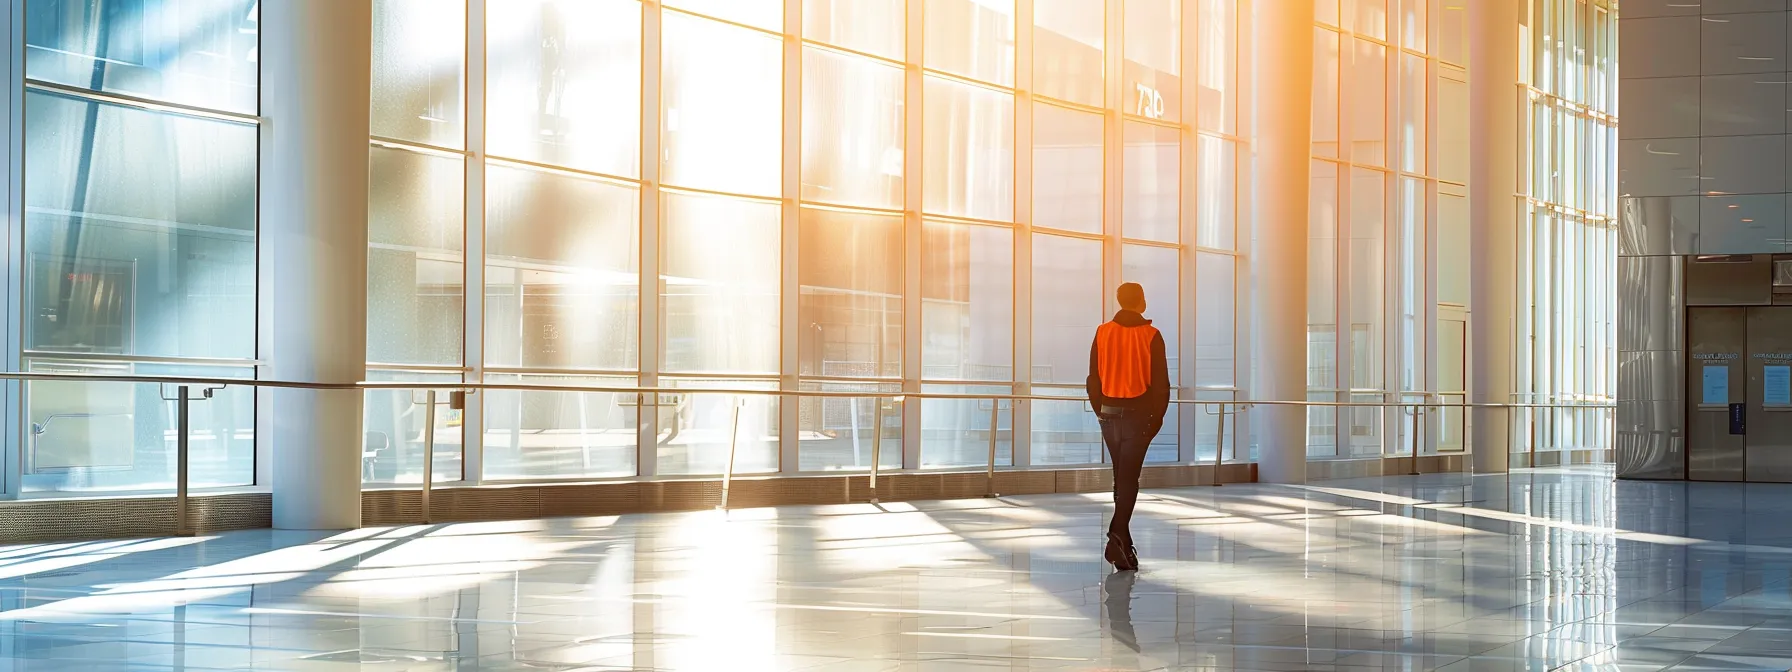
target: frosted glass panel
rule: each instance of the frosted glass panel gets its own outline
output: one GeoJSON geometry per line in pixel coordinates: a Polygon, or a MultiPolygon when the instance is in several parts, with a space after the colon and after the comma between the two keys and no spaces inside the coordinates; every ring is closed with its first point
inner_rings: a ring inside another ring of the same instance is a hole
{"type": "Polygon", "coordinates": [[[675,8],[729,21],[748,25],[767,30],[779,31],[783,30],[783,0],[664,0],[664,6],[675,8]]]}
{"type": "Polygon", "coordinates": [[[1034,171],[1034,226],[1098,234],[1102,231],[1104,182],[1103,173],[1103,118],[1098,114],[1037,103],[1034,107],[1033,151],[1034,171]]]}
{"type": "Polygon", "coordinates": [[[980,81],[1007,86],[1014,83],[1015,37],[1014,0],[909,0],[925,2],[925,57],[927,67],[980,81]]]}
{"type": "Polygon", "coordinates": [[[259,17],[257,0],[188,0],[153,2],[100,3],[95,0],[32,0],[26,4],[26,73],[29,78],[92,90],[117,93],[199,107],[251,114],[258,110],[258,47],[259,17]]]}
{"type": "Polygon", "coordinates": [[[25,169],[31,176],[25,187],[26,348],[91,353],[250,359],[255,356],[257,130],[250,126],[85,101],[56,94],[26,93],[25,169]]]}
{"type": "Polygon", "coordinates": [[[1014,373],[1014,237],[1010,228],[927,221],[924,229],[922,287],[922,334],[923,378],[939,380],[1010,381],[1014,373]]]}
{"type": "Polygon", "coordinates": [[[1127,123],[1124,130],[1124,168],[1123,235],[1128,238],[1169,242],[1180,242],[1179,197],[1181,150],[1179,129],[1138,123],[1127,123]]]}
{"type": "Polygon", "coordinates": [[[374,0],[372,71],[372,131],[373,135],[457,149],[464,147],[464,66],[466,34],[465,0],[374,0]]]}
{"type": "Polygon", "coordinates": [[[464,161],[459,158],[375,146],[371,151],[368,280],[368,361],[376,363],[460,365],[464,317],[463,266],[464,161]]]}
{"type": "MultiPolygon", "coordinates": [[[[636,395],[597,392],[521,391],[490,390],[483,394],[485,426],[483,463],[487,480],[539,480],[554,479],[624,477],[636,475],[637,416],[636,395]]],[[[636,378],[524,376],[488,376],[487,382],[545,385],[628,387],[636,385],[636,378]]]]}
{"type": "Polygon", "coordinates": [[[902,209],[904,164],[904,80],[902,68],[872,59],[811,47],[804,49],[803,98],[803,200],[892,209],[902,209]]]}
{"type": "Polygon", "coordinates": [[[485,349],[487,364],[502,366],[631,370],[637,365],[639,191],[636,187],[527,168],[487,165],[485,349]]]}
{"type": "Polygon", "coordinates": [[[1204,135],[1197,138],[1196,206],[1197,246],[1232,250],[1236,244],[1237,180],[1236,146],[1233,142],[1204,135]]]}
{"type": "Polygon", "coordinates": [[[779,367],[780,206],[776,203],[694,195],[668,194],[664,196],[661,285],[664,370],[680,372],[777,374],[779,367]]]}
{"type": "Polygon", "coordinates": [[[506,0],[502,11],[488,11],[486,56],[489,72],[486,106],[488,151],[494,155],[630,177],[639,174],[639,149],[641,65],[641,7],[635,0],[506,0]]]}
{"type": "Polygon", "coordinates": [[[664,46],[663,134],[664,146],[663,178],[667,184],[749,195],[777,196],[780,192],[782,136],[782,46],[778,37],[670,11],[663,16],[664,46]]]}
{"type": "MultiPolygon", "coordinates": [[[[25,417],[30,424],[22,456],[22,491],[97,494],[142,490],[173,490],[177,465],[177,419],[174,398],[176,389],[150,384],[43,381],[24,383],[25,417]]],[[[197,387],[189,390],[190,435],[189,480],[192,488],[243,486],[254,483],[255,392],[251,387],[235,386],[217,390],[211,399],[203,399],[197,387]]],[[[34,372],[98,375],[188,376],[226,378],[251,378],[252,369],[172,366],[151,364],[116,364],[38,359],[27,362],[26,368],[34,372]]]]}
{"type": "Polygon", "coordinates": [[[1033,379],[1041,383],[1083,384],[1088,374],[1089,348],[1096,328],[1106,320],[1102,287],[1102,241],[1047,235],[1035,235],[1033,239],[1033,379]]]}
{"type": "Polygon", "coordinates": [[[806,376],[900,378],[904,311],[903,218],[899,215],[857,213],[805,208],[801,214],[799,269],[800,296],[798,322],[801,328],[801,373],[806,376]]]}
{"type": "Polygon", "coordinates": [[[1014,100],[1012,94],[936,77],[927,77],[925,84],[925,149],[924,208],[928,213],[1003,221],[1011,221],[1013,213],[1014,100]]]}
{"type": "Polygon", "coordinates": [[[1105,8],[1101,0],[1034,0],[1034,88],[1036,94],[1092,106],[1101,106],[1105,99],[1103,88],[1105,80],[1104,50],[1105,8]]]}
{"type": "Polygon", "coordinates": [[[905,0],[807,0],[802,3],[804,14],[803,38],[896,60],[903,60],[905,49],[905,0]]]}

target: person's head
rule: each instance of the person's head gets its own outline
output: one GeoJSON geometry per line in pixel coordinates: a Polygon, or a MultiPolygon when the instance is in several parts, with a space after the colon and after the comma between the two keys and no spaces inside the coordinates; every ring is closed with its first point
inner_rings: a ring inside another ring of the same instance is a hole
{"type": "Polygon", "coordinates": [[[1116,297],[1119,304],[1122,309],[1142,314],[1147,310],[1147,303],[1144,291],[1141,285],[1129,282],[1121,285],[1117,290],[1116,297]]]}

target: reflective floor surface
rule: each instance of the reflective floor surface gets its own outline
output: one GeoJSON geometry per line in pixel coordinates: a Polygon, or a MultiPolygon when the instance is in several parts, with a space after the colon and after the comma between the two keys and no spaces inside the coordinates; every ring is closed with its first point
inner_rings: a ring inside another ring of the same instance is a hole
{"type": "Polygon", "coordinates": [[[1331,482],[1307,487],[1241,486],[1147,492],[1135,525],[1144,571],[1115,576],[1098,560],[1107,496],[1056,496],[369,529],[334,535],[252,531],[205,538],[0,547],[0,670],[702,670],[922,671],[927,670],[1786,670],[1792,667],[1792,486],[1618,483],[1598,469],[1523,472],[1509,477],[1440,476],[1331,482]]]}

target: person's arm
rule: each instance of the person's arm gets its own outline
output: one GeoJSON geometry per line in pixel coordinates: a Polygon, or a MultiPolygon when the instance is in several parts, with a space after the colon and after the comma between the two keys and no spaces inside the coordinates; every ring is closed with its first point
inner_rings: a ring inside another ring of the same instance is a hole
{"type": "Polygon", "coordinates": [[[1091,343],[1089,363],[1089,371],[1086,381],[1086,392],[1093,411],[1099,413],[1106,400],[1102,393],[1102,383],[1099,370],[1099,335],[1091,343]]]}
{"type": "Polygon", "coordinates": [[[1155,424],[1160,426],[1167,413],[1170,396],[1170,388],[1165,341],[1160,333],[1153,339],[1151,347],[1151,365],[1152,369],[1150,386],[1148,390],[1148,416],[1155,418],[1155,424]]]}

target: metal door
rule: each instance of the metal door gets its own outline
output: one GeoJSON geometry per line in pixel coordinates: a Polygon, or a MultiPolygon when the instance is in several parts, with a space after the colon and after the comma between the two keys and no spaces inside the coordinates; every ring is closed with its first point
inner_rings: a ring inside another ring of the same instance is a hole
{"type": "Polygon", "coordinates": [[[1731,432],[1730,403],[1745,403],[1748,389],[1744,360],[1749,332],[1749,309],[1738,307],[1693,307],[1688,309],[1687,332],[1689,370],[1687,374],[1688,476],[1690,480],[1740,481],[1745,479],[1745,437],[1731,432]]]}
{"type": "Polygon", "coordinates": [[[1748,382],[1745,447],[1747,481],[1792,482],[1792,307],[1760,307],[1748,309],[1748,343],[1747,360],[1748,382]]]}

